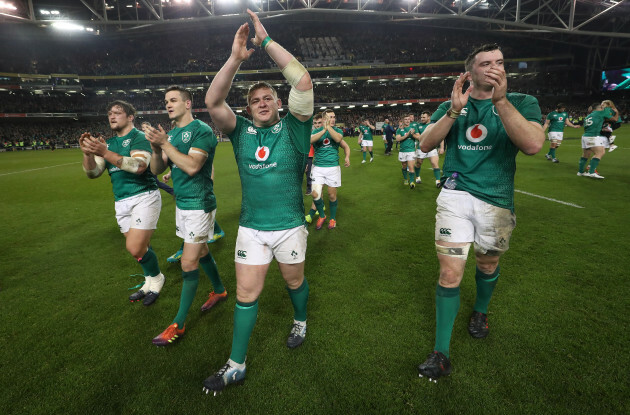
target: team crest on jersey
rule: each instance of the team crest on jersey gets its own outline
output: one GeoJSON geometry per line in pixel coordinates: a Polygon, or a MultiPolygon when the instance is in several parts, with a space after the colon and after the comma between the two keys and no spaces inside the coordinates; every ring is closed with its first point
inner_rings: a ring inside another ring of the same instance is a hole
{"type": "Polygon", "coordinates": [[[255,156],[258,162],[266,161],[267,160],[270,154],[270,149],[266,146],[259,146],[256,151],[255,156]]]}
{"type": "Polygon", "coordinates": [[[468,109],[465,107],[461,110],[460,115],[467,115],[468,109]]]}
{"type": "Polygon", "coordinates": [[[279,133],[282,127],[282,120],[281,122],[277,124],[273,127],[272,132],[275,134],[279,133]]]}
{"type": "Polygon", "coordinates": [[[168,137],[167,141],[170,143],[172,139],[172,136],[170,135],[168,135],[168,137]]]}
{"type": "Polygon", "coordinates": [[[123,147],[127,147],[130,143],[131,140],[129,139],[127,139],[123,141],[122,144],[123,147]]]}
{"type": "Polygon", "coordinates": [[[327,146],[328,145],[330,144],[330,140],[329,138],[325,138],[323,141],[323,145],[327,146]]]}
{"type": "Polygon", "coordinates": [[[476,143],[483,141],[487,136],[488,132],[485,126],[481,124],[476,124],[466,129],[466,138],[470,141],[476,143]]]}
{"type": "Polygon", "coordinates": [[[257,131],[253,126],[249,126],[247,129],[247,133],[250,134],[257,134],[257,131]]]}
{"type": "Polygon", "coordinates": [[[184,143],[188,143],[190,140],[192,136],[192,133],[188,131],[182,133],[182,142],[184,143]]]}

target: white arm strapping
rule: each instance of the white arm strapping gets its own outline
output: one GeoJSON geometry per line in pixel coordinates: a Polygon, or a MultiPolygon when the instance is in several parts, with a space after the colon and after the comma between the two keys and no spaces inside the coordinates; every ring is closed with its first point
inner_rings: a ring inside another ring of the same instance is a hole
{"type": "Polygon", "coordinates": [[[312,88],[306,91],[300,91],[294,87],[290,91],[288,102],[289,109],[292,113],[309,117],[313,115],[314,111],[314,94],[312,88]]]}
{"type": "Polygon", "coordinates": [[[96,165],[94,169],[88,170],[83,166],[82,166],[85,173],[87,174],[88,178],[96,178],[100,176],[103,172],[105,169],[105,159],[99,156],[94,156],[94,158],[96,165]]]}
{"type": "Polygon", "coordinates": [[[135,151],[132,157],[128,157],[124,156],[121,165],[121,170],[126,171],[130,173],[137,173],[140,167],[142,162],[148,167],[151,159],[151,153],[144,151],[135,151]]]}
{"type": "Polygon", "coordinates": [[[297,59],[293,58],[282,70],[282,73],[285,78],[292,87],[296,87],[301,79],[307,72],[305,68],[297,59]]]}

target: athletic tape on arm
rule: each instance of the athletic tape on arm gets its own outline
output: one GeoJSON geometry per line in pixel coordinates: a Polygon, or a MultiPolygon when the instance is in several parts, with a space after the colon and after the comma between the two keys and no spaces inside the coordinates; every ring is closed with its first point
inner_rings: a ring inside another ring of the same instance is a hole
{"type": "Polygon", "coordinates": [[[150,152],[141,151],[134,152],[132,157],[123,157],[120,169],[132,173],[137,173],[143,162],[146,168],[149,165],[151,156],[150,152]]]}
{"type": "Polygon", "coordinates": [[[290,111],[300,115],[311,116],[314,111],[314,96],[312,87],[306,91],[297,90],[296,87],[302,78],[307,72],[303,65],[293,58],[286,67],[282,69],[283,76],[284,76],[292,87],[289,96],[288,105],[290,111]]]}
{"type": "Polygon", "coordinates": [[[83,169],[89,178],[96,178],[100,176],[102,174],[105,169],[105,159],[99,156],[94,157],[96,165],[94,169],[88,170],[83,166],[83,169]]]}

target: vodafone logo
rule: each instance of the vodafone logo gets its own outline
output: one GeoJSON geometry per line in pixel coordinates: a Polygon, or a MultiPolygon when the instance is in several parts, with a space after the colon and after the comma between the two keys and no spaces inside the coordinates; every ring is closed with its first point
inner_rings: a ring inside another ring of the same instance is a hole
{"type": "Polygon", "coordinates": [[[487,136],[488,132],[485,126],[481,124],[476,124],[466,129],[466,138],[470,141],[476,143],[483,141],[487,136]]]}
{"type": "Polygon", "coordinates": [[[330,140],[329,138],[325,138],[323,141],[323,145],[328,145],[330,144],[330,140]]]}
{"type": "Polygon", "coordinates": [[[256,151],[255,153],[255,157],[259,162],[266,161],[268,158],[270,154],[270,149],[266,146],[259,147],[261,146],[259,146],[256,151]]]}

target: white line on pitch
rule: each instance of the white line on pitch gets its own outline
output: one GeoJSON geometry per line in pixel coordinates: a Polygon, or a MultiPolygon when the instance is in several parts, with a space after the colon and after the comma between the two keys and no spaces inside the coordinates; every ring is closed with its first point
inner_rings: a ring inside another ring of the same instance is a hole
{"type": "Polygon", "coordinates": [[[80,162],[72,162],[74,163],[69,163],[51,166],[33,169],[26,170],[0,174],[0,176],[2,176],[16,174],[28,172],[45,169],[57,167],[70,165],[75,164],[80,164],[80,162]]]}
{"type": "Polygon", "coordinates": [[[523,191],[515,189],[515,192],[517,192],[531,196],[539,198],[558,203],[578,208],[584,208],[584,207],[571,203],[551,198],[546,197],[539,195],[523,191]]]}

